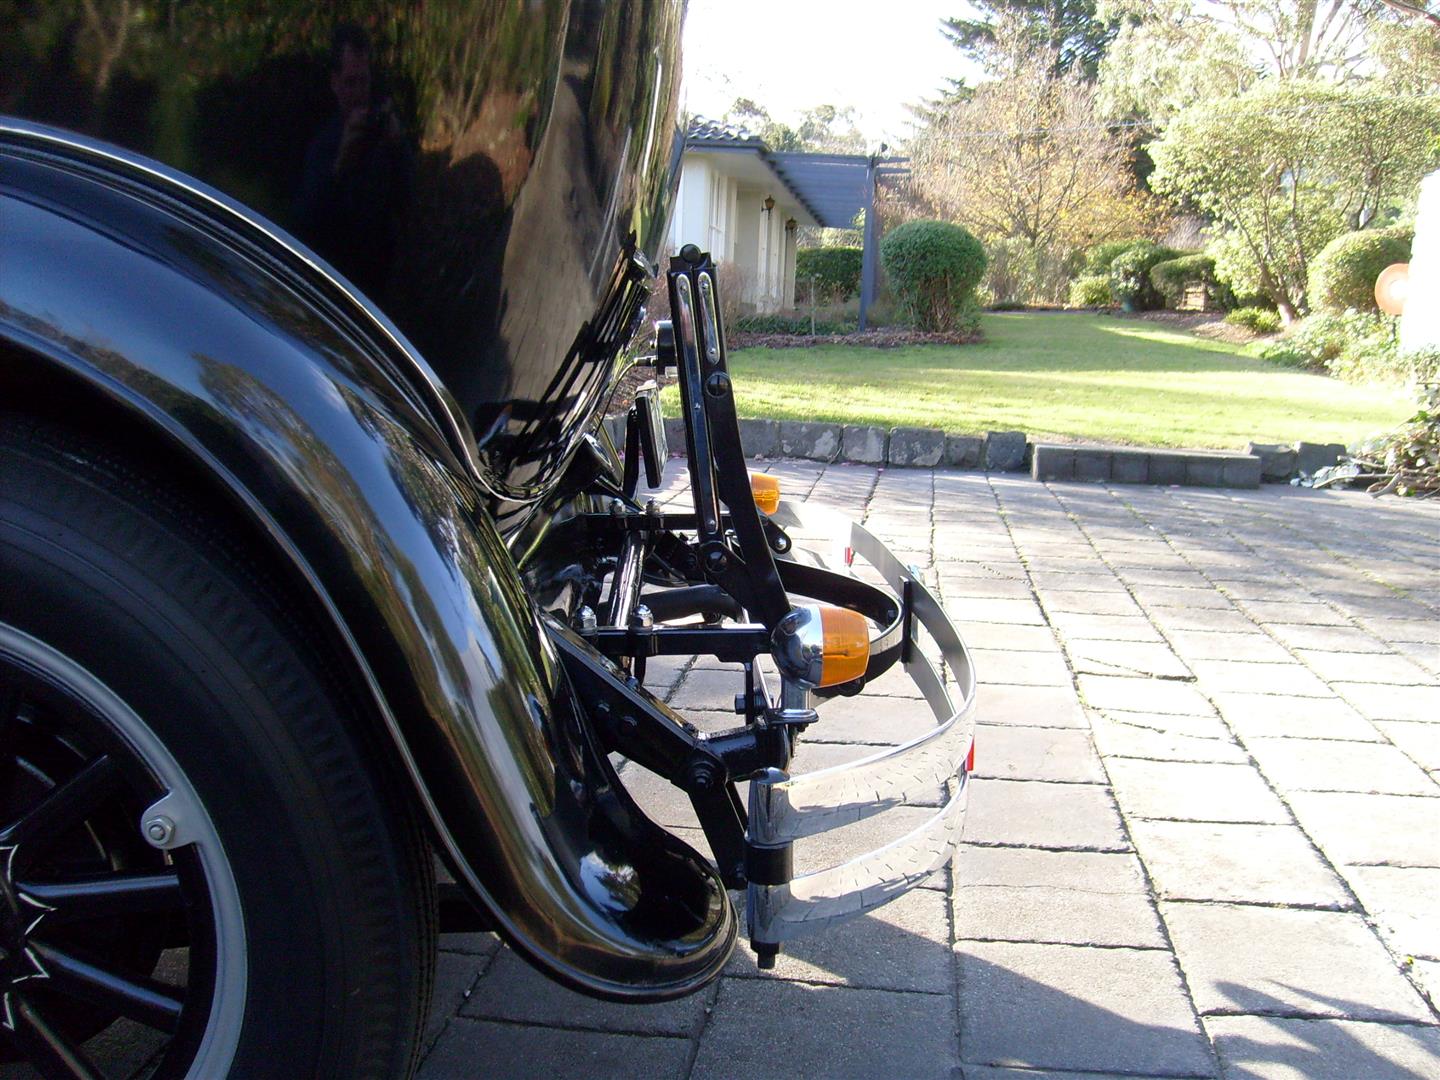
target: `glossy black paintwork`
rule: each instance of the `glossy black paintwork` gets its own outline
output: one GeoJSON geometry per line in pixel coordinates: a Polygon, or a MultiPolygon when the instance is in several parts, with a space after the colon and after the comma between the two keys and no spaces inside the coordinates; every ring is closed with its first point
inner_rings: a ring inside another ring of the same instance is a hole
{"type": "Polygon", "coordinates": [[[597,747],[542,625],[456,441],[360,309],[310,274],[302,259],[233,210],[97,151],[57,145],[42,133],[0,132],[0,361],[14,368],[62,368],[165,432],[233,492],[308,580],[356,657],[461,879],[492,908],[507,938],[556,978],[595,994],[642,999],[686,993],[718,974],[735,942],[735,915],[714,870],[700,856],[641,816],[597,747]]]}
{"type": "Polygon", "coordinates": [[[546,493],[600,408],[637,320],[666,223],[675,152],[680,0],[358,0],[322,5],[280,0],[23,1],[0,6],[0,112],[99,137],[165,162],[228,193],[300,237],[357,284],[408,336],[460,405],[505,524],[525,517],[504,502],[534,502],[546,493]],[[372,44],[365,62],[376,119],[343,163],[337,149],[344,116],[327,57],[332,31],[341,20],[363,27],[372,44]]]}

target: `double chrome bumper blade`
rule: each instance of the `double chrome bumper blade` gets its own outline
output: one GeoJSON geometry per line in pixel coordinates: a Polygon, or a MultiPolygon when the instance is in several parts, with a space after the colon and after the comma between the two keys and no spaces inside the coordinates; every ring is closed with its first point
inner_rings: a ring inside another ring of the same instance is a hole
{"type": "MultiPolygon", "coordinates": [[[[876,569],[898,596],[909,596],[912,615],[908,629],[914,645],[904,666],[937,719],[937,727],[904,744],[851,763],[791,777],[777,771],[751,781],[748,840],[758,847],[777,847],[876,815],[917,798],[932,800],[943,788],[949,791],[943,808],[905,836],[836,866],[796,877],[787,884],[747,886],[747,914],[751,941],[773,944],[819,930],[878,907],[915,886],[950,861],[960,841],[968,793],[967,759],[973,744],[975,679],[969,654],[959,634],[923,582],[863,526],[821,508],[785,503],[773,518],[779,524],[809,538],[828,533],[876,569]],[[919,632],[923,628],[938,648],[960,700],[957,707],[939,672],[921,650],[919,632]]],[[[818,723],[825,723],[823,705],[818,723]]]]}

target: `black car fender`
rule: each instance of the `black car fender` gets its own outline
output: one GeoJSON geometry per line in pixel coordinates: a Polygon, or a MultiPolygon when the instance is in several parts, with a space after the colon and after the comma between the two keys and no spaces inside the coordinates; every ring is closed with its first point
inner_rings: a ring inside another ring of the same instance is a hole
{"type": "MultiPolygon", "coordinates": [[[[718,877],[703,857],[641,815],[601,751],[486,506],[483,479],[467,462],[470,440],[422,369],[409,371],[388,327],[313,255],[224,197],[146,160],[28,124],[0,122],[0,366],[26,367],[25,394],[68,392],[78,382],[188,457],[247,514],[336,629],[459,880],[493,916],[505,939],[550,975],[579,990],[615,999],[654,1000],[690,992],[718,974],[735,943],[736,917],[718,877]]],[[[6,391],[3,407],[24,410],[25,396],[6,391]]]]}

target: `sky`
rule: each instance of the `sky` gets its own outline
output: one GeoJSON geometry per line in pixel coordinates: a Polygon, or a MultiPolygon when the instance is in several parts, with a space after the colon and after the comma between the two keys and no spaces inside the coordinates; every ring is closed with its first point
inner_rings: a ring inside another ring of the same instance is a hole
{"type": "Polygon", "coordinates": [[[719,119],[736,97],[750,97],[783,122],[793,122],[803,109],[820,104],[855,107],[858,127],[873,144],[900,142],[912,129],[906,105],[937,96],[946,79],[968,74],[973,81],[977,71],[939,32],[940,18],[966,13],[968,5],[960,0],[689,0],[684,40],[684,104],[687,112],[719,119]]]}

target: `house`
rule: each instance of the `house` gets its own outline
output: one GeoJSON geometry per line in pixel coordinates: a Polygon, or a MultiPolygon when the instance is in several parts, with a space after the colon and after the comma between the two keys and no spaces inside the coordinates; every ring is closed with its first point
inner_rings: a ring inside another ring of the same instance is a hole
{"type": "Polygon", "coordinates": [[[679,188],[669,233],[672,250],[691,242],[709,250],[718,264],[731,266],[730,278],[740,286],[742,307],[761,314],[795,307],[797,231],[800,226],[852,227],[858,214],[869,205],[877,159],[858,155],[773,152],[762,140],[738,127],[698,118],[687,127],[679,188]]]}

